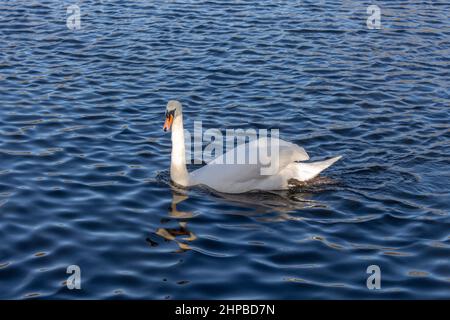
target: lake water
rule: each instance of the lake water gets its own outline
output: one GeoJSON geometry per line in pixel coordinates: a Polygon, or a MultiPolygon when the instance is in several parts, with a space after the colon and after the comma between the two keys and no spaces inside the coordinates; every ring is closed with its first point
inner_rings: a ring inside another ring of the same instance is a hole
{"type": "Polygon", "coordinates": [[[0,298],[89,299],[195,299],[199,298],[254,299],[450,298],[450,128],[450,5],[445,1],[375,1],[381,9],[381,29],[367,29],[367,1],[141,1],[1,1],[0,13],[0,298]],[[279,128],[281,137],[304,147],[314,161],[341,154],[343,158],[308,186],[286,192],[222,195],[200,188],[181,190],[169,185],[170,135],[162,133],[165,105],[170,98],[183,102],[185,126],[191,131],[194,120],[202,120],[204,128],[279,128]],[[70,30],[66,24],[68,6],[75,3],[81,8],[81,30],[70,30]],[[381,271],[381,290],[368,290],[366,267],[377,264],[381,271]],[[66,288],[68,265],[78,265],[81,270],[81,290],[66,288]]]}

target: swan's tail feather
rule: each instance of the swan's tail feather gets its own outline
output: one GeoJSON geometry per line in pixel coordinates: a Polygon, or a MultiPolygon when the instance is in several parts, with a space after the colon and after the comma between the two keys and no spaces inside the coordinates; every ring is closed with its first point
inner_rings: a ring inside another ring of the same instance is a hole
{"type": "Polygon", "coordinates": [[[341,158],[343,156],[338,156],[325,160],[316,162],[308,163],[298,163],[297,169],[298,168],[297,174],[295,178],[296,179],[300,181],[306,181],[312,179],[318,175],[321,172],[329,167],[341,158]]]}

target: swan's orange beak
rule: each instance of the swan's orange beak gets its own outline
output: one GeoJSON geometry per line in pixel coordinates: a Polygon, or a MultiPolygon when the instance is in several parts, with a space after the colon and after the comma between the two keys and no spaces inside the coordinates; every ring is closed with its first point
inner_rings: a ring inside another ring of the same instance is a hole
{"type": "Polygon", "coordinates": [[[170,114],[166,116],[166,118],[163,128],[164,131],[166,131],[170,130],[171,127],[173,122],[174,117],[173,114],[170,114]]]}

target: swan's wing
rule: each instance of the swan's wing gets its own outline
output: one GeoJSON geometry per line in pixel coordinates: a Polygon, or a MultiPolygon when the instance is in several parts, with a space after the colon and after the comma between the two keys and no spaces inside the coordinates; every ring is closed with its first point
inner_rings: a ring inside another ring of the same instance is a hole
{"type": "Polygon", "coordinates": [[[273,142],[278,143],[279,149],[279,155],[277,172],[281,171],[287,165],[296,161],[304,161],[309,159],[308,155],[302,147],[283,140],[282,139],[258,139],[246,144],[242,144],[220,156],[215,159],[207,165],[191,173],[191,179],[197,183],[207,184],[213,188],[212,184],[219,183],[235,183],[246,182],[254,179],[267,178],[267,175],[261,174],[263,168],[268,168],[271,164],[260,160],[260,154],[267,155],[271,161],[270,150],[273,142]],[[249,157],[253,154],[253,158],[249,157]]]}
{"type": "Polygon", "coordinates": [[[292,162],[297,161],[304,161],[309,160],[309,156],[303,148],[297,145],[287,141],[275,138],[267,139],[259,138],[261,139],[254,140],[249,143],[244,143],[229,151],[213,160],[210,164],[239,163],[251,163],[258,162],[260,155],[266,155],[270,157],[269,155],[273,143],[276,151],[276,144],[278,144],[280,167],[283,167],[292,162]],[[247,161],[243,161],[239,162],[239,156],[244,157],[247,161]],[[250,159],[250,155],[253,155],[253,161],[248,161],[250,159]]]}
{"type": "Polygon", "coordinates": [[[295,161],[306,161],[310,159],[309,155],[306,152],[303,148],[293,143],[279,139],[278,139],[280,147],[280,159],[282,159],[287,162],[286,163],[285,165],[295,161]]]}

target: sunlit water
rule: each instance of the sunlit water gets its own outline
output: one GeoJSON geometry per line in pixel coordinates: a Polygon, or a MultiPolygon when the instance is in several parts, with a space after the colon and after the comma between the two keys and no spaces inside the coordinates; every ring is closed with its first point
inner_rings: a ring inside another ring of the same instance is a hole
{"type": "Polygon", "coordinates": [[[217,1],[81,1],[81,30],[73,31],[66,27],[66,7],[75,1],[2,1],[0,10],[0,298],[129,298],[158,299],[203,298],[450,298],[450,169],[450,108],[450,5],[444,1],[376,1],[382,10],[382,30],[369,30],[366,25],[368,1],[237,1],[227,5],[217,1]],[[192,130],[193,120],[202,120],[204,128],[279,128],[283,139],[302,145],[314,160],[336,155],[345,156],[316,181],[290,192],[223,195],[201,188],[182,190],[169,185],[170,136],[161,132],[165,105],[168,99],[178,99],[183,102],[186,128],[192,130]],[[69,264],[81,267],[81,290],[68,290],[65,284],[69,264]],[[366,284],[368,265],[379,265],[381,273],[381,290],[368,290],[366,284]]]}

